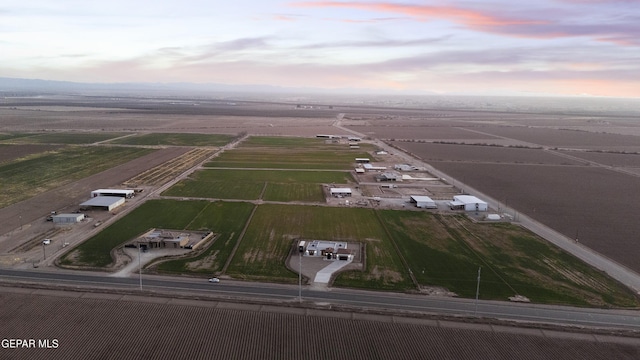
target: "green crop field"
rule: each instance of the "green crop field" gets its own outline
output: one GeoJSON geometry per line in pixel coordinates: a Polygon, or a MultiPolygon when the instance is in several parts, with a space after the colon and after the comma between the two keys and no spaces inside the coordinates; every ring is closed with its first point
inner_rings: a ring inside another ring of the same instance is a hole
{"type": "Polygon", "coordinates": [[[384,210],[380,216],[391,235],[395,240],[413,273],[421,285],[445,287],[463,297],[475,297],[478,267],[482,267],[481,275],[480,298],[486,299],[504,300],[519,293],[537,303],[546,303],[580,305],[592,305],[639,306],[636,297],[626,288],[572,256],[526,230],[509,224],[475,224],[463,216],[444,216],[423,212],[394,211],[384,210]]]}
{"type": "Polygon", "coordinates": [[[89,144],[106,140],[124,135],[125,134],[119,133],[85,132],[81,133],[75,132],[73,133],[55,132],[49,133],[23,134],[6,141],[17,144],[89,144]]]}
{"type": "Polygon", "coordinates": [[[221,271],[236,244],[240,234],[246,223],[254,205],[242,202],[211,202],[188,224],[187,228],[195,230],[198,229],[209,229],[218,235],[214,243],[202,253],[196,257],[190,258],[184,258],[162,262],[154,267],[157,271],[171,273],[200,273],[213,275],[221,271]]]}
{"type": "Polygon", "coordinates": [[[362,148],[356,151],[350,150],[346,144],[327,144],[322,140],[314,139],[288,138],[250,137],[237,148],[226,152],[204,165],[208,167],[251,168],[294,169],[347,170],[352,168],[356,157],[372,157],[365,151],[375,149],[372,145],[362,143],[362,148]]]}
{"type": "Polygon", "coordinates": [[[101,267],[109,267],[112,263],[111,250],[151,228],[179,229],[186,229],[210,202],[207,201],[149,200],[124,217],[80,245],[61,259],[61,264],[66,265],[101,267]]]}
{"type": "Polygon", "coordinates": [[[167,133],[150,133],[146,134],[137,135],[116,139],[110,143],[116,144],[139,145],[158,145],[181,146],[209,146],[218,147],[226,145],[233,140],[236,136],[217,134],[167,133]]]}
{"type": "Polygon", "coordinates": [[[290,202],[294,201],[305,202],[325,202],[325,195],[322,188],[322,185],[317,184],[299,183],[268,183],[262,199],[268,201],[290,202]]]}
{"type": "Polygon", "coordinates": [[[0,183],[2,183],[2,191],[0,195],[0,208],[34,195],[99,172],[152,152],[152,150],[148,149],[92,146],[88,147],[69,146],[59,150],[39,154],[0,165],[0,183]]]}
{"type": "Polygon", "coordinates": [[[324,197],[319,184],[324,183],[346,183],[354,180],[349,172],[330,171],[247,170],[213,169],[196,171],[191,178],[181,181],[162,194],[166,196],[194,197],[251,200],[258,199],[266,183],[270,200],[285,201],[322,201],[324,197]],[[290,188],[286,189],[289,184],[290,188]]]}
{"type": "Polygon", "coordinates": [[[285,282],[295,282],[297,275],[286,268],[284,263],[292,247],[293,241],[297,238],[324,240],[336,240],[365,243],[367,248],[368,264],[366,272],[347,272],[340,276],[365,288],[404,290],[411,287],[411,282],[402,266],[401,261],[372,210],[368,209],[264,204],[259,206],[239,247],[226,273],[236,278],[285,282]]]}

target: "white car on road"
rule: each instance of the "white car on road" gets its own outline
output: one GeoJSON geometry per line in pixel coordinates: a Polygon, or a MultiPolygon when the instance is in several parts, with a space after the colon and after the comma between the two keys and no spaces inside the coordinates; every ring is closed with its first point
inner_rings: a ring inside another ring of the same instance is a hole
{"type": "Polygon", "coordinates": [[[211,283],[219,283],[220,281],[220,279],[216,277],[212,278],[211,277],[208,281],[211,283]]]}

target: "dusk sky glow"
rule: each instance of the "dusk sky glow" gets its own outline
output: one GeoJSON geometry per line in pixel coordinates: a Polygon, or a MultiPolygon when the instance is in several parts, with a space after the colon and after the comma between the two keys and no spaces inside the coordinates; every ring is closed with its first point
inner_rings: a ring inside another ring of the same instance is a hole
{"type": "Polygon", "coordinates": [[[332,89],[348,88],[416,92],[517,95],[538,94],[640,97],[640,0],[545,0],[522,2],[507,0],[477,1],[301,1],[247,0],[225,1],[189,0],[83,1],[5,0],[0,3],[0,77],[91,82],[178,82],[270,85],[332,89]]]}

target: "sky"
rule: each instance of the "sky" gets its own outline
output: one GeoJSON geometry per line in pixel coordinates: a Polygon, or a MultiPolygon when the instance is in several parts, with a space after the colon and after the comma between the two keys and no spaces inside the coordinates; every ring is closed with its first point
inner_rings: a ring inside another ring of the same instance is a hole
{"type": "Polygon", "coordinates": [[[486,0],[323,1],[223,0],[0,0],[0,77],[107,83],[131,82],[251,84],[330,89],[364,89],[385,92],[496,95],[584,95],[640,98],[640,0],[486,0]]]}

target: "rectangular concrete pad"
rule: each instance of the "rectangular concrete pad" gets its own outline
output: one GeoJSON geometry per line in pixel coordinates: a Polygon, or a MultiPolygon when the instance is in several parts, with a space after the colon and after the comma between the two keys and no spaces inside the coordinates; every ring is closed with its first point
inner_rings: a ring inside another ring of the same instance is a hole
{"type": "Polygon", "coordinates": [[[499,333],[504,333],[517,334],[535,336],[544,336],[544,335],[541,329],[531,328],[524,328],[513,326],[514,327],[509,326],[499,325],[491,325],[493,331],[499,333]]]}
{"type": "Polygon", "coordinates": [[[393,322],[393,316],[387,315],[372,314],[352,313],[352,319],[357,320],[373,321],[386,322],[390,323],[393,322]]]}
{"type": "Polygon", "coordinates": [[[438,325],[438,321],[436,320],[431,319],[415,318],[409,317],[395,316],[393,317],[393,321],[394,323],[405,324],[410,324],[428,326],[437,327],[438,325]]]}
{"type": "Polygon", "coordinates": [[[559,331],[551,330],[542,330],[542,331],[546,337],[555,338],[569,339],[587,341],[594,341],[594,334],[576,333],[559,331]]]}
{"type": "Polygon", "coordinates": [[[261,310],[262,305],[250,304],[237,303],[225,302],[219,302],[217,308],[220,309],[238,310],[243,311],[253,311],[257,312],[261,310]]]}
{"type": "Polygon", "coordinates": [[[261,311],[267,312],[271,312],[284,314],[299,315],[305,315],[306,311],[305,309],[301,308],[292,307],[280,306],[265,305],[261,307],[261,311]]]}
{"type": "Polygon", "coordinates": [[[171,299],[168,303],[168,304],[173,305],[190,306],[203,307],[218,307],[220,302],[216,301],[211,301],[191,299],[171,299]]]}
{"type": "Polygon", "coordinates": [[[123,294],[101,293],[92,293],[88,292],[82,294],[81,298],[91,299],[112,300],[119,300],[123,298],[123,294]]]}
{"type": "Polygon", "coordinates": [[[447,328],[453,328],[460,329],[473,330],[492,331],[491,325],[486,324],[468,323],[464,322],[446,321],[441,320],[437,322],[439,323],[440,327],[447,328]]]}
{"type": "Polygon", "coordinates": [[[612,343],[628,345],[635,346],[640,346],[640,338],[634,337],[615,336],[609,335],[598,335],[594,335],[594,336],[598,342],[608,343],[612,343]]]}
{"type": "Polygon", "coordinates": [[[61,297],[74,298],[78,298],[82,296],[84,294],[81,292],[70,291],[60,290],[38,289],[32,292],[33,295],[54,296],[61,297]]]}
{"type": "Polygon", "coordinates": [[[135,295],[124,295],[122,298],[123,301],[130,301],[141,302],[159,304],[167,304],[170,300],[170,299],[162,297],[145,296],[135,295]]]}

